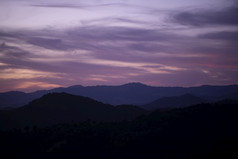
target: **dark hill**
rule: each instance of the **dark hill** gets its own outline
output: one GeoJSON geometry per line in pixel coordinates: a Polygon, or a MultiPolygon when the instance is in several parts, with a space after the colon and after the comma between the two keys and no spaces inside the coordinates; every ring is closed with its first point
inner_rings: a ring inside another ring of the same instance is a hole
{"type": "Polygon", "coordinates": [[[59,123],[65,123],[75,121],[75,122],[82,121],[90,120],[97,121],[115,121],[132,119],[139,115],[144,114],[146,111],[138,107],[131,106],[125,107],[120,107],[116,108],[113,106],[96,101],[86,97],[77,96],[65,93],[50,93],[42,97],[31,102],[27,105],[23,107],[8,111],[7,111],[10,117],[21,126],[34,125],[39,125],[41,126],[54,124],[59,123]]]}
{"type": "MultiPolygon", "coordinates": [[[[199,159],[224,158],[238,158],[237,150],[238,144],[238,105],[237,101],[225,100],[218,103],[211,103],[201,104],[189,107],[176,109],[165,111],[156,110],[149,114],[139,117],[132,121],[112,122],[96,122],[88,121],[77,123],[59,124],[43,128],[38,128],[34,127],[22,129],[15,129],[11,131],[0,131],[0,158],[42,158],[46,159],[59,158],[82,158],[86,159],[97,158],[110,159],[114,158],[119,159],[130,159],[134,158],[139,159],[199,159]]],[[[120,109],[127,109],[128,106],[123,105],[120,109]]],[[[53,94],[54,98],[55,96],[65,96],[61,94],[53,94]]]]}
{"type": "Polygon", "coordinates": [[[153,112],[149,115],[135,121],[135,127],[140,128],[140,131],[146,131],[143,136],[136,139],[135,143],[132,142],[131,149],[134,153],[139,152],[138,156],[145,157],[150,154],[151,158],[201,158],[237,158],[238,134],[238,127],[236,123],[238,122],[238,102],[231,100],[224,100],[217,103],[206,103],[195,105],[190,107],[175,109],[168,111],[162,112],[159,110],[153,112]],[[236,157],[232,156],[233,153],[236,157]],[[229,142],[233,140],[233,143],[229,142]]]}
{"type": "Polygon", "coordinates": [[[140,106],[143,108],[149,110],[157,109],[172,108],[179,108],[186,107],[197,104],[209,102],[209,100],[203,98],[197,97],[193,95],[189,94],[186,94],[181,96],[165,97],[161,98],[148,104],[140,106]]]}

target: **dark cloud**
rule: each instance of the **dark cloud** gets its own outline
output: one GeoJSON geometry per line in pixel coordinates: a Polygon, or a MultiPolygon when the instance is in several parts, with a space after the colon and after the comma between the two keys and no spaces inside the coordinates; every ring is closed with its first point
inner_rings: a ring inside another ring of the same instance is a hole
{"type": "Polygon", "coordinates": [[[74,46],[67,45],[67,44],[62,41],[64,40],[58,39],[54,39],[35,37],[29,37],[27,40],[28,43],[39,46],[43,47],[47,49],[60,50],[70,50],[74,48],[74,46]]]}
{"type": "Polygon", "coordinates": [[[3,42],[0,46],[0,56],[1,54],[0,63],[8,64],[4,66],[5,69],[10,68],[29,68],[37,70],[47,71],[48,70],[52,71],[56,71],[59,69],[55,67],[54,68],[51,64],[47,64],[40,62],[32,61],[28,59],[33,58],[39,58],[43,56],[39,55],[35,55],[31,52],[25,51],[24,48],[20,48],[13,46],[9,46],[8,44],[4,43],[3,42]]]}
{"type": "Polygon", "coordinates": [[[119,6],[127,6],[126,4],[120,3],[112,3],[98,4],[94,5],[84,4],[76,5],[78,4],[71,4],[63,3],[59,4],[61,3],[56,4],[48,3],[48,4],[46,3],[44,4],[33,4],[30,6],[37,7],[53,8],[63,8],[78,9],[85,9],[89,8],[102,7],[119,6]]]}
{"type": "Polygon", "coordinates": [[[222,31],[218,32],[213,32],[199,35],[198,38],[205,41],[210,40],[207,42],[213,45],[197,48],[197,50],[199,50],[203,52],[211,53],[212,52],[216,53],[216,56],[224,56],[220,58],[224,60],[223,62],[225,63],[225,59],[229,59],[227,65],[233,64],[235,66],[237,65],[238,55],[237,53],[238,51],[237,45],[238,41],[238,31],[222,31]],[[212,44],[213,43],[215,44],[212,44]]]}
{"type": "Polygon", "coordinates": [[[221,32],[215,32],[204,34],[202,34],[198,36],[199,38],[210,39],[214,39],[227,41],[232,42],[237,42],[238,40],[238,31],[223,31],[221,32]]]}
{"type": "Polygon", "coordinates": [[[91,24],[91,26],[96,24],[99,25],[99,24],[104,25],[108,25],[118,23],[131,24],[146,25],[146,22],[142,21],[143,20],[138,20],[132,19],[125,17],[121,16],[123,17],[118,16],[120,17],[109,17],[97,19],[83,20],[79,21],[85,26],[90,26],[91,24]]]}
{"type": "Polygon", "coordinates": [[[0,55],[2,55],[2,58],[6,57],[11,58],[15,58],[13,57],[20,58],[24,56],[29,55],[29,53],[19,48],[14,46],[10,46],[5,43],[2,43],[0,46],[0,55]]]}
{"type": "Polygon", "coordinates": [[[72,29],[67,31],[67,34],[72,38],[80,39],[85,40],[90,40],[94,41],[98,40],[109,41],[130,41],[137,42],[135,41],[142,42],[146,42],[151,41],[149,42],[163,41],[171,39],[177,39],[182,38],[178,35],[169,33],[165,33],[163,30],[149,29],[141,29],[126,27],[99,27],[95,26],[97,27],[83,27],[72,29]]]}
{"type": "Polygon", "coordinates": [[[65,4],[33,4],[30,6],[37,7],[52,8],[74,8],[78,9],[82,8],[82,9],[86,7],[79,5],[65,4]]]}
{"type": "Polygon", "coordinates": [[[12,47],[5,44],[7,43],[3,42],[4,43],[0,44],[0,51],[6,51],[4,50],[14,49],[16,47],[12,47]]]}
{"type": "Polygon", "coordinates": [[[205,10],[201,9],[201,10],[181,11],[176,12],[172,17],[172,21],[183,25],[199,26],[214,25],[226,25],[237,26],[238,24],[238,17],[237,19],[238,11],[238,3],[236,3],[232,6],[224,8],[221,10],[205,10]]]}
{"type": "Polygon", "coordinates": [[[142,42],[138,42],[136,43],[128,44],[127,46],[128,48],[136,51],[149,52],[151,53],[162,52],[168,51],[168,48],[161,44],[151,43],[142,42]]]}
{"type": "Polygon", "coordinates": [[[0,32],[0,36],[1,38],[6,37],[13,37],[15,36],[9,33],[4,32],[0,32]]]}

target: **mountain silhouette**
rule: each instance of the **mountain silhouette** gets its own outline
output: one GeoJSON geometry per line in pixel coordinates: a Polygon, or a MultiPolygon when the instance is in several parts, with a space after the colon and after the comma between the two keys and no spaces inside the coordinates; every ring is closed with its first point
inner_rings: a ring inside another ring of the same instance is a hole
{"type": "MultiPolygon", "coordinates": [[[[99,122],[89,121],[59,124],[49,126],[42,128],[34,126],[21,129],[15,129],[7,131],[0,131],[0,157],[3,158],[64,158],[82,158],[86,159],[97,158],[112,159],[110,158],[123,159],[129,159],[134,158],[139,159],[143,159],[147,158],[154,159],[160,158],[165,159],[180,159],[191,158],[195,159],[226,158],[237,158],[238,135],[238,128],[237,124],[238,120],[238,101],[226,100],[216,103],[206,103],[195,105],[190,107],[174,109],[166,111],[156,110],[132,120],[117,122],[99,122]]],[[[64,103],[66,99],[75,102],[79,99],[82,104],[97,104],[102,110],[106,108],[101,104],[87,98],[77,97],[66,94],[49,94],[33,102],[23,109],[29,109],[35,107],[39,109],[46,109],[53,104],[57,104],[52,107],[62,107],[60,103],[64,103]]],[[[124,105],[122,109],[127,109],[128,106],[124,105]]],[[[118,109],[120,107],[112,107],[118,109]]],[[[108,104],[106,107],[110,107],[108,104]]]]}
{"type": "Polygon", "coordinates": [[[181,96],[185,94],[192,94],[195,96],[208,99],[217,101],[228,98],[238,99],[238,85],[218,86],[210,86],[190,87],[186,88],[182,87],[154,87],[146,85],[139,83],[129,83],[124,85],[116,86],[89,86],[85,87],[80,85],[77,85],[66,88],[61,87],[49,90],[41,90],[34,92],[30,93],[16,92],[12,92],[0,93],[0,108],[15,107],[19,107],[27,104],[33,100],[41,97],[46,94],[56,92],[60,93],[61,92],[65,92],[70,94],[88,97],[101,102],[113,105],[131,104],[134,105],[143,105],[154,101],[160,98],[164,97],[181,96]]]}
{"type": "Polygon", "coordinates": [[[20,126],[38,125],[42,126],[46,125],[50,125],[58,123],[76,122],[89,120],[98,121],[111,121],[130,120],[142,114],[147,112],[141,108],[133,106],[120,106],[116,107],[96,101],[87,97],[78,96],[65,93],[51,93],[46,95],[45,95],[38,99],[34,100],[27,105],[13,110],[6,111],[9,117],[13,120],[20,126]]]}
{"type": "Polygon", "coordinates": [[[141,107],[148,110],[158,109],[171,108],[178,108],[187,107],[193,105],[194,105],[202,103],[206,103],[210,101],[208,100],[203,98],[197,97],[193,95],[189,94],[186,94],[181,96],[165,97],[161,98],[152,102],[148,104],[142,105],[141,107]]]}

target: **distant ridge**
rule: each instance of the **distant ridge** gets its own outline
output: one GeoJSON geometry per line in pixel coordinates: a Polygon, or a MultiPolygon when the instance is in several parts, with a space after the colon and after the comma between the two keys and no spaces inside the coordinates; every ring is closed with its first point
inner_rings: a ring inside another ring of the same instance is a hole
{"type": "Polygon", "coordinates": [[[41,90],[34,92],[30,93],[18,92],[12,92],[0,93],[0,108],[15,107],[19,107],[27,104],[31,101],[44,95],[48,93],[59,92],[64,92],[75,95],[85,96],[101,102],[113,105],[131,104],[136,105],[142,105],[150,103],[163,97],[181,96],[185,94],[191,94],[197,97],[204,98],[210,100],[214,100],[216,101],[229,98],[234,99],[238,99],[238,85],[216,86],[212,86],[206,85],[198,87],[190,87],[186,88],[182,87],[158,87],[150,86],[140,83],[135,82],[117,86],[84,86],[78,85],[72,86],[65,88],[61,87],[49,90],[41,90]]]}
{"type": "Polygon", "coordinates": [[[178,108],[187,107],[193,105],[204,103],[211,102],[211,100],[209,100],[195,96],[191,94],[185,94],[181,96],[165,97],[161,98],[150,103],[142,106],[144,109],[151,110],[157,109],[172,108],[178,108]]]}
{"type": "Polygon", "coordinates": [[[133,86],[137,87],[141,86],[142,87],[153,87],[139,82],[132,82],[130,83],[129,83],[121,85],[122,86],[132,86],[133,88],[133,86]]]}

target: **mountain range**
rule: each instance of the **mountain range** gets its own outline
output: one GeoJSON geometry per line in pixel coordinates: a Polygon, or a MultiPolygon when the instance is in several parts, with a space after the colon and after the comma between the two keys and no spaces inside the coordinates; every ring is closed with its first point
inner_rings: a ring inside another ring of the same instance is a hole
{"type": "Polygon", "coordinates": [[[39,91],[31,93],[15,92],[2,93],[4,101],[13,104],[15,103],[16,108],[0,110],[0,158],[106,158],[138,158],[176,158],[180,159],[189,158],[231,158],[237,156],[238,136],[237,137],[238,129],[237,125],[238,119],[238,100],[228,100],[227,98],[237,99],[237,86],[206,86],[186,88],[178,87],[154,87],[148,86],[138,83],[133,83],[120,86],[98,86],[92,87],[74,86],[67,88],[58,88],[46,91],[39,91]],[[138,106],[128,104],[120,105],[103,104],[103,100],[105,100],[119,104],[124,103],[136,102],[138,106]],[[31,101],[28,103],[19,107],[17,105],[26,100],[31,101]],[[87,96],[93,96],[101,100],[96,100],[88,97],[87,96]],[[81,92],[84,96],[74,95],[81,92]],[[219,102],[215,101],[220,99],[226,99],[219,102]],[[73,94],[64,93],[69,91],[73,94]]]}
{"type": "Polygon", "coordinates": [[[49,90],[41,90],[31,93],[27,93],[15,91],[0,93],[0,109],[14,108],[22,106],[27,104],[33,100],[41,97],[46,94],[56,92],[65,92],[70,94],[88,97],[101,102],[113,105],[131,104],[136,105],[145,105],[152,102],[165,97],[169,97],[182,96],[188,94],[210,101],[216,101],[229,98],[232,99],[238,99],[238,85],[216,86],[211,86],[207,85],[196,87],[158,87],[150,86],[139,83],[129,83],[124,85],[116,86],[85,86],[77,85],[65,88],[61,87],[49,90]]]}

